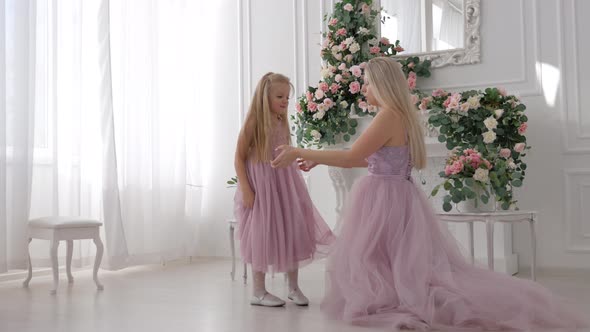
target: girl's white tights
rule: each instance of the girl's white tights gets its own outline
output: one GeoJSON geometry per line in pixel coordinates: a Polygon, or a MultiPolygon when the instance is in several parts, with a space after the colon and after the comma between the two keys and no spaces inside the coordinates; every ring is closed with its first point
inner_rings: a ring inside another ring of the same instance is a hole
{"type": "MultiPolygon", "coordinates": [[[[266,273],[258,271],[253,271],[253,296],[259,297],[267,293],[265,285],[265,279],[266,273]]],[[[298,289],[298,270],[294,270],[287,273],[288,278],[288,282],[289,292],[298,289]]]]}

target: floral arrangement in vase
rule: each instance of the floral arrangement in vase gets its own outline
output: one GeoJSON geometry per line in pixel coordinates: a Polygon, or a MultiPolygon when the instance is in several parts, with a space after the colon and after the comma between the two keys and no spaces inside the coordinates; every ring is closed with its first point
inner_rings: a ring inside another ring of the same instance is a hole
{"type": "MultiPolygon", "coordinates": [[[[386,56],[393,56],[404,50],[398,41],[392,43],[386,38],[378,38],[375,23],[379,21],[379,11],[372,8],[373,0],[342,0],[334,4],[333,14],[327,19],[327,32],[323,34],[324,40],[321,50],[323,65],[321,69],[321,80],[317,85],[308,87],[304,95],[300,96],[295,104],[297,113],[291,117],[293,123],[298,145],[321,148],[325,145],[335,144],[341,140],[347,142],[356,134],[358,123],[356,118],[374,115],[376,109],[369,105],[362,94],[364,69],[368,60],[375,57],[386,56]]],[[[430,77],[430,61],[421,61],[417,56],[399,60],[407,77],[410,88],[415,90],[417,76],[430,77]]]]}
{"type": "Polygon", "coordinates": [[[530,146],[527,145],[525,134],[528,126],[528,119],[524,112],[526,108],[517,97],[507,94],[503,88],[488,88],[483,91],[472,90],[460,93],[453,93],[438,89],[429,96],[423,96],[417,103],[418,109],[429,109],[429,124],[438,129],[439,133],[438,140],[451,151],[444,170],[438,174],[445,180],[433,189],[431,196],[436,195],[441,188],[447,192],[443,201],[443,210],[450,211],[452,207],[451,202],[456,203],[470,199],[487,203],[491,199],[505,210],[515,207],[516,201],[513,194],[513,188],[522,186],[527,166],[523,159],[530,146]]]}

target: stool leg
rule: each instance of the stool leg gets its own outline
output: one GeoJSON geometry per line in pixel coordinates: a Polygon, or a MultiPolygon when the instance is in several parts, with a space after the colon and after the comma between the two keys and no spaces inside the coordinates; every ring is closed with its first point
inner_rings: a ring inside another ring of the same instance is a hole
{"type": "Polygon", "coordinates": [[[32,267],[29,248],[30,242],[32,241],[32,237],[28,239],[27,248],[28,267],[28,275],[26,279],[25,279],[23,283],[23,287],[27,288],[29,285],[29,283],[32,278],[32,267]]]}
{"type": "Polygon", "coordinates": [[[230,225],[229,230],[230,244],[232,260],[232,266],[231,273],[230,273],[232,281],[235,280],[235,252],[234,233],[234,226],[232,225],[230,225]]]}
{"type": "Polygon", "coordinates": [[[488,265],[489,269],[493,271],[494,269],[494,221],[490,219],[489,218],[486,222],[487,247],[488,265]]]}
{"type": "Polygon", "coordinates": [[[70,283],[74,283],[74,279],[71,271],[71,267],[73,252],[73,240],[68,240],[66,241],[67,245],[66,265],[66,270],[69,284],[70,283]]]}
{"type": "Polygon", "coordinates": [[[93,271],[93,279],[96,285],[98,290],[102,290],[104,289],[103,285],[99,282],[97,274],[102,259],[104,247],[99,235],[97,234],[93,239],[97,249],[93,271]]]}
{"type": "Polygon", "coordinates": [[[531,270],[531,274],[532,280],[536,281],[536,274],[535,276],[536,266],[536,233],[535,229],[536,217],[535,215],[529,222],[530,223],[531,243],[532,255],[531,270]]]}
{"type": "Polygon", "coordinates": [[[58,240],[53,239],[52,241],[51,239],[50,255],[52,263],[53,281],[53,287],[50,292],[52,294],[56,294],[58,286],[59,280],[59,269],[57,253],[58,252],[59,242],[58,240]]]}

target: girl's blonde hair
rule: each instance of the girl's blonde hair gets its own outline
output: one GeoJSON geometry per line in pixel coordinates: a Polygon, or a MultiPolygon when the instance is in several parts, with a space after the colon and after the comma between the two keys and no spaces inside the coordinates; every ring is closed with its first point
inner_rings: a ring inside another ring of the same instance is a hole
{"type": "MultiPolygon", "coordinates": [[[[269,161],[273,158],[270,149],[270,137],[272,132],[273,122],[271,117],[274,116],[270,107],[270,94],[272,85],[282,83],[292,86],[288,77],[278,73],[269,72],[262,77],[258,83],[253,97],[250,106],[246,121],[247,124],[254,118],[254,132],[252,146],[254,159],[258,161],[269,161]]],[[[284,129],[287,142],[291,143],[287,114],[283,114],[280,119],[280,124],[284,129]]]]}
{"type": "Polygon", "coordinates": [[[401,69],[401,65],[394,59],[383,57],[378,57],[370,60],[367,65],[365,73],[368,80],[371,85],[376,99],[381,107],[394,112],[402,118],[408,141],[413,166],[418,169],[423,169],[426,165],[426,153],[423,133],[421,125],[417,115],[416,106],[412,103],[410,93],[406,79],[401,69]]]}

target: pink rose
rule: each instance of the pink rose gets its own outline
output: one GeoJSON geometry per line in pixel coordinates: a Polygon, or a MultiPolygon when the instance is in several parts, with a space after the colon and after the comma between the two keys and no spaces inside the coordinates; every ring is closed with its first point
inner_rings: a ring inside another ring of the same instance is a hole
{"type": "Polygon", "coordinates": [[[439,88],[439,89],[436,90],[432,92],[432,96],[434,97],[438,97],[447,95],[448,93],[444,90],[439,88]]]}
{"type": "Polygon", "coordinates": [[[524,135],[528,127],[528,124],[525,122],[521,124],[518,129],[518,133],[521,135],[524,135]]]}
{"type": "Polygon", "coordinates": [[[336,82],[340,82],[342,80],[342,76],[341,74],[337,74],[334,79],[335,79],[336,82]]]}
{"type": "Polygon", "coordinates": [[[507,96],[507,92],[505,88],[501,87],[498,87],[497,89],[501,96],[507,96]]]}
{"type": "Polygon", "coordinates": [[[364,101],[360,101],[358,104],[359,108],[360,108],[365,112],[366,112],[368,108],[368,104],[364,101]]]}
{"type": "Polygon", "coordinates": [[[419,100],[419,97],[415,94],[411,94],[411,100],[412,104],[417,104],[419,100]]]}
{"type": "Polygon", "coordinates": [[[329,85],[325,82],[320,82],[318,86],[322,91],[327,92],[329,89],[329,85]]]}
{"type": "Polygon", "coordinates": [[[504,149],[501,149],[499,155],[503,158],[509,158],[511,155],[511,150],[506,148],[502,148],[504,149]]]}
{"type": "Polygon", "coordinates": [[[380,52],[380,48],[377,46],[372,46],[374,47],[370,47],[370,53],[373,54],[378,54],[380,52]]]}
{"type": "Polygon", "coordinates": [[[486,167],[488,170],[492,168],[492,165],[488,160],[484,159],[483,161],[486,166],[486,167]]]}
{"type": "Polygon", "coordinates": [[[359,92],[361,88],[360,83],[358,81],[354,81],[349,85],[349,89],[350,93],[355,94],[359,92]]]}
{"type": "Polygon", "coordinates": [[[411,69],[415,67],[415,63],[413,62],[411,62],[406,66],[411,69]]]}
{"type": "Polygon", "coordinates": [[[318,100],[324,98],[324,92],[320,89],[318,89],[316,90],[314,95],[316,100],[318,100]]]}
{"type": "Polygon", "coordinates": [[[350,68],[350,70],[354,76],[358,77],[362,76],[362,71],[360,67],[361,66],[355,65],[350,68]]]}
{"type": "Polygon", "coordinates": [[[347,67],[345,63],[341,63],[338,67],[338,69],[342,71],[346,71],[347,69],[347,67]]]}
{"type": "Polygon", "coordinates": [[[353,58],[353,55],[351,54],[349,54],[344,57],[344,58],[346,62],[351,62],[353,58]]]}
{"type": "Polygon", "coordinates": [[[296,107],[296,111],[299,113],[302,113],[302,109],[300,104],[298,102],[295,107],[296,107]]]}
{"type": "Polygon", "coordinates": [[[306,98],[308,102],[313,100],[313,94],[309,91],[307,91],[306,94],[306,98]]]}
{"type": "Polygon", "coordinates": [[[423,98],[420,104],[419,109],[422,110],[427,110],[430,102],[432,101],[432,97],[425,97],[427,98],[423,98]]]}
{"type": "Polygon", "coordinates": [[[390,43],[389,39],[385,37],[383,37],[380,39],[380,43],[387,45],[391,44],[390,43]]]}
{"type": "Polygon", "coordinates": [[[526,148],[526,144],[524,143],[516,143],[514,147],[514,151],[519,152],[517,153],[522,153],[525,149],[526,148]]]}
{"type": "Polygon", "coordinates": [[[343,6],[343,8],[344,10],[349,11],[349,12],[353,10],[355,8],[349,3],[343,6]]]}
{"type": "Polygon", "coordinates": [[[370,12],[370,6],[365,3],[362,3],[361,7],[362,13],[366,14],[370,12]]]}
{"type": "Polygon", "coordinates": [[[359,66],[361,69],[365,69],[367,64],[366,62],[361,62],[363,63],[359,64],[359,66]]]}
{"type": "Polygon", "coordinates": [[[338,23],[338,19],[337,18],[333,18],[329,21],[329,25],[332,26],[336,25],[338,23]]]}
{"type": "Polygon", "coordinates": [[[346,36],[347,32],[348,31],[344,28],[341,28],[336,31],[336,35],[342,36],[346,36]]]}
{"type": "Polygon", "coordinates": [[[323,103],[326,107],[328,109],[332,108],[332,107],[334,104],[332,100],[333,99],[327,98],[325,99],[324,99],[323,103]]]}
{"type": "Polygon", "coordinates": [[[414,72],[410,72],[407,79],[409,88],[410,90],[414,90],[416,87],[416,80],[417,78],[415,73],[414,72]]]}
{"type": "Polygon", "coordinates": [[[317,109],[317,104],[313,102],[309,102],[308,107],[308,108],[311,112],[315,112],[317,109]]]}
{"type": "Polygon", "coordinates": [[[404,50],[405,49],[400,46],[398,46],[393,49],[397,52],[403,52],[404,50]]]}
{"type": "Polygon", "coordinates": [[[340,85],[335,83],[331,83],[333,84],[330,87],[330,92],[331,90],[332,94],[335,94],[340,89],[340,85]]]}

